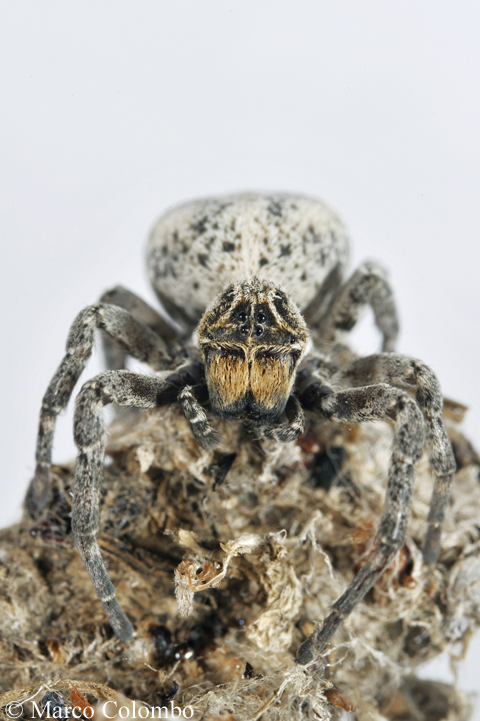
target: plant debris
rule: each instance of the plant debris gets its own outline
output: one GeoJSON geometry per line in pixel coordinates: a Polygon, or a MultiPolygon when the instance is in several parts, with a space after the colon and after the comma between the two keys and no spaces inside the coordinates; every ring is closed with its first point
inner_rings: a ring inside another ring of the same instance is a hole
{"type": "Polygon", "coordinates": [[[202,451],[194,442],[185,419],[175,408],[123,416],[110,425],[102,503],[100,545],[121,604],[136,629],[133,642],[125,646],[113,634],[71,537],[70,523],[72,466],[52,467],[53,497],[42,518],[34,522],[26,515],[19,525],[0,531],[0,707],[31,698],[43,703],[77,706],[101,720],[101,703],[106,700],[149,708],[174,703],[180,708],[193,707],[194,718],[226,721],[332,719],[348,718],[360,721],[462,721],[469,716],[469,699],[455,686],[420,680],[415,674],[416,667],[446,650],[458,658],[480,623],[480,489],[478,456],[458,428],[459,404],[447,403],[446,420],[457,458],[458,470],[446,519],[440,561],[434,569],[423,566],[421,550],[432,483],[426,457],[419,462],[406,543],[389,568],[341,627],[321,660],[307,668],[292,663],[299,646],[325,616],[369,554],[383,503],[392,434],[388,421],[345,427],[312,420],[300,440],[286,444],[252,438],[238,423],[220,424],[223,442],[217,451],[202,451]]]}

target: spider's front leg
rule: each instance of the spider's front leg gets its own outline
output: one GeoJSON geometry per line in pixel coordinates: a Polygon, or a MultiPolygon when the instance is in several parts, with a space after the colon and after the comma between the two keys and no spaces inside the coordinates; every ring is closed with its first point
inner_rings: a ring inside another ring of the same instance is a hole
{"type": "Polygon", "coordinates": [[[99,518],[100,494],[103,476],[106,435],[103,419],[103,407],[107,404],[147,409],[155,408],[175,402],[181,389],[187,385],[199,383],[203,369],[199,364],[185,367],[163,379],[152,376],[146,376],[126,370],[104,372],[85,384],[77,397],[74,420],[74,436],[78,451],[76,463],[72,509],[72,527],[76,543],[97,594],[103,605],[113,630],[122,641],[130,640],[133,629],[115,597],[115,589],[107,573],[96,537],[99,530],[99,518]]]}
{"type": "Polygon", "coordinates": [[[428,564],[436,563],[440,552],[441,531],[456,466],[453,450],[443,422],[443,398],[439,382],[432,370],[420,360],[397,354],[377,354],[356,360],[341,369],[333,380],[349,386],[360,386],[374,382],[385,382],[398,387],[409,387],[416,392],[416,399],[423,412],[426,422],[426,447],[428,452],[430,465],[434,473],[435,477],[428,518],[428,527],[423,548],[424,561],[428,564]]]}
{"type": "Polygon", "coordinates": [[[340,287],[334,296],[326,313],[319,323],[319,329],[322,340],[333,342],[342,341],[343,336],[351,331],[356,324],[365,306],[370,305],[373,311],[376,324],[383,336],[382,351],[393,351],[399,331],[399,324],[393,292],[382,267],[375,263],[371,262],[364,264],[358,268],[344,285],[340,287]]]}
{"type": "MultiPolygon", "coordinates": [[[[95,338],[95,328],[101,330],[112,339],[109,348],[117,347],[117,356],[111,361],[115,365],[120,362],[118,352],[122,358],[127,353],[139,360],[147,363],[157,370],[164,368],[169,359],[168,349],[164,341],[148,323],[163,322],[153,309],[145,322],[131,312],[118,306],[105,303],[99,303],[88,307],[79,313],[72,325],[67,339],[66,353],[51,381],[42,401],[36,447],[36,470],[28,491],[26,504],[30,513],[34,515],[45,508],[48,501],[50,490],[49,476],[55,425],[58,414],[66,407],[74,387],[92,352],[95,338]]],[[[145,309],[150,307],[131,293],[122,289],[123,293],[121,300],[125,301],[125,294],[143,304],[142,308],[137,307],[136,312],[145,314],[145,309]]],[[[120,289],[116,289],[112,294],[118,293],[120,289]]]]}
{"type": "Polygon", "coordinates": [[[342,622],[371,588],[392,560],[404,541],[411,503],[412,488],[414,477],[414,465],[422,455],[425,439],[425,422],[418,404],[409,394],[383,383],[364,387],[345,390],[334,393],[313,379],[302,394],[301,401],[305,408],[318,412],[325,417],[336,422],[348,423],[387,418],[395,419],[395,427],[392,456],[389,467],[385,506],[375,539],[375,547],[369,558],[342,596],[333,605],[333,610],[325,620],[299,648],[296,661],[301,664],[306,664],[322,653],[330,639],[342,622]]]}

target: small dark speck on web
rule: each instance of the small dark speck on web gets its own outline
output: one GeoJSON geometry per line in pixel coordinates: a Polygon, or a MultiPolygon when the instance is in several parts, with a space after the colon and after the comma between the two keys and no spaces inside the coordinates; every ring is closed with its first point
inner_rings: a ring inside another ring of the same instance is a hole
{"type": "Polygon", "coordinates": [[[246,679],[252,679],[254,675],[254,670],[252,665],[248,662],[246,662],[246,667],[243,676],[246,679]]]}
{"type": "Polygon", "coordinates": [[[224,456],[210,466],[208,468],[205,472],[206,474],[214,477],[213,490],[215,490],[223,483],[235,460],[237,455],[235,452],[224,456]]]}
{"type": "Polygon", "coordinates": [[[160,700],[162,704],[163,704],[167,702],[173,698],[176,694],[178,690],[179,686],[177,682],[173,680],[171,690],[165,694],[160,694],[160,700]]]}

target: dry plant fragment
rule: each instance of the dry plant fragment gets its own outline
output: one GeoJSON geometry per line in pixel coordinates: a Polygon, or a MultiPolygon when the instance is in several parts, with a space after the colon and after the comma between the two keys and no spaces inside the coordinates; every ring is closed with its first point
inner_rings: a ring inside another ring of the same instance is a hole
{"type": "Polygon", "coordinates": [[[299,616],[303,595],[300,581],[297,577],[292,562],[288,557],[287,549],[282,541],[285,534],[272,534],[266,538],[261,552],[255,565],[260,581],[266,591],[265,610],[247,627],[247,637],[261,649],[265,651],[275,651],[286,650],[291,645],[293,638],[293,627],[299,616]]]}
{"type": "Polygon", "coordinates": [[[259,558],[254,566],[267,595],[266,608],[260,616],[250,623],[247,629],[247,636],[263,650],[275,650],[287,648],[291,644],[293,625],[298,616],[302,601],[301,585],[287,556],[287,550],[283,542],[285,533],[262,536],[255,534],[244,534],[237,539],[220,544],[223,551],[227,554],[221,570],[209,561],[202,562],[182,561],[175,571],[175,590],[179,611],[182,616],[188,616],[192,612],[194,594],[207,589],[217,587],[226,576],[231,559],[239,556],[254,554],[259,558]]]}
{"type": "MultiPolygon", "coordinates": [[[[230,541],[226,544],[220,544],[221,548],[227,553],[221,571],[219,566],[208,561],[202,562],[182,561],[175,571],[175,591],[180,615],[187,616],[192,612],[194,594],[210,588],[216,588],[226,576],[230,560],[236,556],[251,553],[262,543],[262,539],[254,534],[246,534],[235,541],[230,541]]],[[[200,550],[199,546],[193,538],[192,534],[180,529],[178,533],[178,537],[181,544],[193,549],[200,550]]]]}
{"type": "Polygon", "coordinates": [[[224,577],[226,573],[226,567],[220,574],[216,565],[208,561],[201,563],[189,561],[182,561],[175,570],[174,581],[175,579],[175,594],[177,599],[179,615],[186,616],[190,615],[193,610],[193,595],[208,588],[217,586],[224,577]]]}

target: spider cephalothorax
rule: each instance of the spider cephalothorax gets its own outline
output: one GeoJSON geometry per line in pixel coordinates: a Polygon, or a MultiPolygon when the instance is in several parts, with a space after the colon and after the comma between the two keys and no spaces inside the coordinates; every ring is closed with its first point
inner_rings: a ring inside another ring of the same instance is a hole
{"type": "Polygon", "coordinates": [[[269,425],[281,415],[291,394],[297,367],[305,351],[308,335],[306,324],[298,308],[280,288],[265,280],[253,279],[228,286],[208,307],[199,324],[197,332],[199,346],[203,352],[209,397],[213,409],[220,417],[244,420],[256,425],[269,425]]]}
{"type": "Polygon", "coordinates": [[[66,353],[43,398],[37,443],[36,468],[26,503],[33,516],[43,511],[50,496],[49,473],[56,415],[64,408],[93,348],[95,328],[102,329],[108,370],[85,384],[77,397],[73,434],[78,448],[72,509],[72,526],[76,543],[115,633],[128,642],[134,630],[118,603],[98,546],[100,492],[106,440],[102,414],[104,404],[149,409],[178,402],[200,447],[211,450],[219,441],[214,416],[240,421],[257,436],[267,436],[283,443],[297,438],[304,430],[304,409],[333,423],[352,423],[389,418],[395,425],[384,510],[371,554],[325,620],[301,645],[296,661],[305,664],[320,654],[341,622],[372,587],[404,542],[411,501],[415,465],[425,447],[435,479],[423,552],[426,564],[434,563],[439,555],[441,529],[455,467],[452,449],[442,421],[443,400],[436,376],[423,362],[393,352],[399,327],[392,291],[381,267],[371,262],[361,265],[346,282],[342,279],[349,252],[346,230],[338,216],[321,201],[300,195],[245,193],[219,198],[209,198],[173,208],[158,221],[149,240],[147,259],[152,286],[175,322],[164,318],[138,297],[123,288],[115,288],[77,315],[68,336],[66,353]],[[342,345],[366,304],[371,306],[383,340],[383,352],[359,359],[342,345]],[[127,353],[164,373],[160,376],[148,376],[123,370],[127,353]]]}

